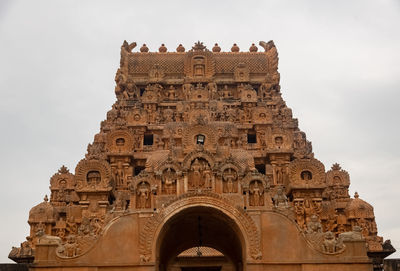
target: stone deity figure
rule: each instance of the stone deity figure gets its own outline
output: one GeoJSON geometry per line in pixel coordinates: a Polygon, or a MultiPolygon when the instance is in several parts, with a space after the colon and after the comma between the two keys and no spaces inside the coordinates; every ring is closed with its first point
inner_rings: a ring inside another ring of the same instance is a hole
{"type": "Polygon", "coordinates": [[[137,191],[137,198],[138,196],[137,204],[137,208],[141,209],[148,208],[149,208],[149,206],[148,202],[150,198],[150,192],[148,187],[149,186],[143,183],[144,184],[140,185],[137,191]]]}
{"type": "Polygon", "coordinates": [[[263,191],[262,187],[259,186],[259,182],[257,181],[256,180],[250,189],[250,202],[249,202],[251,206],[263,206],[263,191]]]}
{"type": "Polygon", "coordinates": [[[306,219],[307,224],[310,220],[312,215],[315,213],[311,202],[309,201],[312,201],[308,198],[305,198],[304,201],[304,208],[306,219]]]}
{"type": "Polygon", "coordinates": [[[120,163],[119,161],[115,170],[115,179],[117,186],[119,186],[123,185],[124,181],[124,171],[122,165],[121,161],[120,163]]]}
{"type": "Polygon", "coordinates": [[[171,168],[168,168],[163,177],[164,179],[164,193],[167,194],[174,194],[175,192],[176,179],[175,176],[174,172],[171,171],[171,168]]]}
{"type": "Polygon", "coordinates": [[[136,85],[132,82],[127,82],[125,88],[125,90],[123,92],[123,97],[126,99],[138,99],[139,95],[139,91],[136,85]]]}
{"type": "Polygon", "coordinates": [[[222,91],[222,97],[225,98],[229,98],[233,95],[231,95],[231,91],[229,90],[227,85],[224,85],[224,87],[222,91]]]}
{"type": "Polygon", "coordinates": [[[183,95],[184,95],[186,100],[190,100],[191,91],[193,90],[193,86],[194,85],[190,84],[186,83],[188,84],[183,84],[182,89],[183,95]]]}
{"type": "Polygon", "coordinates": [[[263,147],[267,146],[266,145],[266,143],[265,132],[260,132],[258,136],[259,136],[259,144],[263,147]]]}
{"type": "Polygon", "coordinates": [[[276,170],[276,176],[277,182],[275,183],[279,184],[283,184],[283,177],[284,173],[283,172],[283,168],[279,167],[276,170]]]}
{"type": "Polygon", "coordinates": [[[211,188],[212,186],[212,175],[210,170],[209,169],[205,169],[203,173],[205,188],[211,188]]]}
{"type": "Polygon", "coordinates": [[[321,233],[322,231],[322,226],[320,222],[319,221],[318,217],[316,215],[312,215],[311,218],[311,219],[307,224],[307,233],[311,234],[314,233],[321,233]]]}
{"type": "Polygon", "coordinates": [[[227,193],[235,193],[236,191],[236,183],[237,175],[235,171],[230,168],[226,170],[225,171],[223,175],[224,183],[224,192],[227,193]]]}
{"type": "Polygon", "coordinates": [[[200,171],[201,169],[201,165],[197,158],[196,158],[192,165],[191,170],[191,176],[189,184],[192,186],[190,187],[199,187],[201,182],[201,179],[202,175],[200,171]]]}
{"type": "Polygon", "coordinates": [[[75,236],[73,235],[69,235],[67,239],[67,243],[64,246],[64,255],[67,257],[74,257],[79,254],[79,250],[77,241],[75,236]]]}
{"type": "Polygon", "coordinates": [[[274,201],[274,206],[278,208],[288,208],[288,201],[286,196],[283,192],[283,188],[282,187],[278,187],[277,192],[274,197],[273,199],[274,201]]]}
{"type": "Polygon", "coordinates": [[[75,220],[74,216],[68,216],[67,220],[66,221],[66,230],[71,234],[76,234],[78,230],[78,227],[75,221],[75,220]]]}
{"type": "Polygon", "coordinates": [[[295,201],[294,204],[294,208],[296,216],[296,220],[299,226],[303,229],[305,228],[305,213],[303,203],[302,201],[295,201]]]}
{"type": "Polygon", "coordinates": [[[213,82],[209,82],[211,83],[208,83],[207,88],[209,91],[209,97],[213,99],[216,99],[217,97],[217,84],[213,82]]]}
{"type": "Polygon", "coordinates": [[[171,85],[169,89],[168,90],[168,99],[171,100],[175,100],[176,96],[176,92],[175,88],[171,85]]]}
{"type": "Polygon", "coordinates": [[[85,217],[83,217],[82,221],[78,229],[78,234],[79,236],[83,236],[91,234],[92,231],[91,230],[90,222],[89,218],[85,217]]]}

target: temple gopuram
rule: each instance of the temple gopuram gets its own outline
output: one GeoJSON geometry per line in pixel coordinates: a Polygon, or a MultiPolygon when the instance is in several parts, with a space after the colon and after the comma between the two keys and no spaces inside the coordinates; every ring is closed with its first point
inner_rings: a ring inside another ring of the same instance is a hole
{"type": "Polygon", "coordinates": [[[143,271],[315,271],[361,271],[382,270],[382,260],[395,251],[389,240],[385,241],[378,234],[373,207],[356,194],[351,198],[348,191],[350,183],[349,174],[337,163],[328,168],[314,157],[311,145],[281,95],[277,48],[272,41],[259,43],[261,50],[253,43],[248,52],[242,52],[235,43],[229,52],[222,52],[217,43],[210,51],[199,41],[188,51],[180,44],[174,52],[169,52],[163,43],[158,52],[150,52],[145,43],[138,51],[132,52],[136,45],[125,41],[121,48],[120,66],[115,77],[116,100],[87,149],[87,153],[72,172],[63,165],[50,179],[50,196],[29,211],[30,234],[20,246],[12,248],[9,258],[19,263],[28,263],[31,271],[112,271],[116,270],[143,271]]]}

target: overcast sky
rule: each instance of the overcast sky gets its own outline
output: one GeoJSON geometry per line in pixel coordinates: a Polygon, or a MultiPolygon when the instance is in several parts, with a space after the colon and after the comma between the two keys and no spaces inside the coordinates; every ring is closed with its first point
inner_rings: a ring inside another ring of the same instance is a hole
{"type": "Polygon", "coordinates": [[[400,251],[399,183],[400,155],[399,133],[400,129],[400,0],[282,1],[148,1],[0,1],[0,179],[2,194],[0,201],[0,262],[10,262],[7,257],[12,246],[18,246],[30,232],[27,221],[30,208],[41,202],[45,194],[49,193],[49,179],[63,163],[73,172],[78,161],[84,157],[86,149],[114,101],[114,77],[119,64],[120,46],[124,39],[137,42],[139,46],[145,42],[153,52],[163,43],[173,52],[180,42],[188,49],[199,39],[210,48],[217,41],[225,52],[235,43],[245,52],[253,42],[274,40],[280,57],[279,67],[283,97],[311,141],[316,158],[324,162],[327,171],[336,161],[351,174],[351,195],[357,190],[362,198],[374,206],[379,235],[392,240],[392,244],[400,251]]]}

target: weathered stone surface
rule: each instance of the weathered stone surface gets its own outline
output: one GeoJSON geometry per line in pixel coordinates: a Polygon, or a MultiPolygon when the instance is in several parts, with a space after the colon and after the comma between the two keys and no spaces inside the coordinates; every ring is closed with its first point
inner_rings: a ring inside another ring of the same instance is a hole
{"type": "Polygon", "coordinates": [[[348,193],[350,182],[349,174],[336,163],[327,172],[324,165],[314,157],[311,145],[282,98],[279,84],[278,55],[274,42],[260,42],[263,53],[253,43],[248,52],[242,52],[235,43],[230,52],[222,52],[216,43],[211,52],[199,41],[188,51],[180,44],[173,53],[162,44],[158,52],[150,52],[145,43],[138,52],[131,52],[137,45],[125,41],[121,48],[121,62],[115,78],[116,100],[83,158],[77,165],[73,174],[64,165],[50,180],[50,198],[32,208],[29,214],[30,234],[20,248],[13,248],[8,257],[18,262],[33,262],[33,269],[70,270],[84,270],[100,268],[139,270],[185,270],[201,266],[209,270],[291,270],[372,270],[372,257],[376,266],[393,249],[378,236],[373,207],[358,197],[351,198],[348,193]],[[203,255],[199,248],[194,256],[187,251],[196,251],[200,246],[205,251],[218,251],[215,255],[203,255]]]}

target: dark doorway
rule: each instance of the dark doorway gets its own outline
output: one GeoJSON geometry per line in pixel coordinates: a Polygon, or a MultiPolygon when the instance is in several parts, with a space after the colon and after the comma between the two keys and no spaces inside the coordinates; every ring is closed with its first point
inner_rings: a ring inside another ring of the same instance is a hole
{"type": "Polygon", "coordinates": [[[219,271],[221,270],[221,266],[217,266],[213,267],[181,267],[181,271],[219,271]]]}
{"type": "Polygon", "coordinates": [[[219,271],[227,266],[229,270],[243,270],[243,237],[239,228],[233,220],[221,211],[211,207],[198,206],[186,209],[180,212],[171,218],[164,224],[163,229],[159,235],[157,243],[159,271],[163,271],[179,269],[183,271],[219,271]],[[209,247],[219,252],[219,255],[208,255],[205,251],[192,255],[180,254],[190,248],[209,247]]]}

